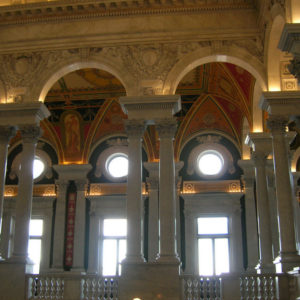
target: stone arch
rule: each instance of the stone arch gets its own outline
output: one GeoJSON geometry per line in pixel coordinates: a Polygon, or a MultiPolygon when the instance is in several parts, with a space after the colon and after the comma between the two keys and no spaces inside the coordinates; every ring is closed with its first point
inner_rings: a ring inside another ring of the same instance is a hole
{"type": "Polygon", "coordinates": [[[55,82],[65,75],[69,73],[80,69],[87,68],[91,68],[100,69],[108,72],[118,78],[123,85],[126,91],[127,95],[135,94],[134,80],[129,77],[128,73],[123,70],[118,66],[110,61],[105,59],[97,60],[82,60],[78,59],[71,59],[63,61],[55,65],[55,67],[51,68],[44,73],[41,78],[37,79],[36,84],[30,94],[31,99],[27,99],[30,101],[33,99],[43,102],[48,92],[55,82]]]}
{"type": "Polygon", "coordinates": [[[243,49],[239,48],[235,46],[231,46],[225,51],[221,52],[218,54],[212,54],[212,50],[211,47],[206,47],[195,51],[183,57],[172,69],[169,73],[165,82],[163,90],[163,94],[174,94],[179,83],[182,78],[190,71],[200,65],[209,63],[214,62],[226,62],[234,64],[239,66],[243,68],[253,75],[259,83],[263,91],[267,89],[266,80],[266,76],[264,67],[260,61],[255,57],[251,55],[243,49]]]}
{"type": "Polygon", "coordinates": [[[285,18],[282,13],[282,9],[278,6],[274,6],[272,9],[273,20],[267,35],[266,40],[266,47],[267,63],[268,85],[268,91],[281,91],[280,65],[282,52],[278,49],[278,45],[285,22],[285,18]]]}

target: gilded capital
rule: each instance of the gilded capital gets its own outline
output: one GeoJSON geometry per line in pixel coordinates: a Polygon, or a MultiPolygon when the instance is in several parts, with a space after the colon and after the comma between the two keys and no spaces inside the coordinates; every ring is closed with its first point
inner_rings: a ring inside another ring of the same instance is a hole
{"type": "Polygon", "coordinates": [[[125,120],[125,127],[127,134],[129,138],[132,137],[140,138],[143,136],[146,126],[145,121],[141,120],[132,119],[130,120],[125,120]]]}
{"type": "Polygon", "coordinates": [[[155,119],[156,129],[158,133],[160,138],[173,138],[177,129],[177,123],[176,119],[158,119],[160,120],[155,119]]]}

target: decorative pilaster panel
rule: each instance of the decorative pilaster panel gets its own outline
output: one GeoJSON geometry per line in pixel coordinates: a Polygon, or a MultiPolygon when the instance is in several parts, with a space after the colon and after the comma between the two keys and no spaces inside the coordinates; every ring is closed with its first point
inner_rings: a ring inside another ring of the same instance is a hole
{"type": "Polygon", "coordinates": [[[156,120],[156,128],[158,132],[160,141],[160,159],[159,178],[160,182],[159,197],[159,211],[160,233],[160,249],[157,260],[159,262],[179,262],[176,250],[175,221],[176,217],[175,188],[175,168],[174,159],[173,140],[177,127],[177,123],[175,119],[163,119],[161,120],[156,120]]]}
{"type": "Polygon", "coordinates": [[[54,230],[53,247],[53,255],[52,264],[51,268],[55,270],[61,271],[63,270],[64,252],[65,230],[66,203],[66,194],[69,181],[67,180],[60,179],[55,181],[56,185],[57,194],[55,210],[54,230]]]}
{"type": "Polygon", "coordinates": [[[126,130],[128,137],[128,154],[129,164],[127,182],[127,205],[126,209],[127,215],[127,252],[125,262],[130,263],[143,262],[144,260],[142,249],[143,249],[142,244],[142,205],[142,156],[141,141],[145,128],[145,122],[141,120],[127,120],[125,124],[126,130]]]}
{"type": "Polygon", "coordinates": [[[22,138],[23,148],[21,155],[21,166],[19,174],[18,194],[17,198],[16,209],[16,221],[15,226],[14,247],[12,259],[22,262],[26,262],[27,254],[28,243],[29,233],[29,224],[31,216],[32,203],[33,181],[33,164],[35,153],[36,143],[38,138],[41,134],[41,128],[34,125],[25,125],[20,127],[21,134],[22,138]]]}

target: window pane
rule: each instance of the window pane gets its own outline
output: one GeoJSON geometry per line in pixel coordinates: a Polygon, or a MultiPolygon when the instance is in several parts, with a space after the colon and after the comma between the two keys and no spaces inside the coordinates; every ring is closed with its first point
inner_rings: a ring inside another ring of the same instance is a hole
{"type": "Polygon", "coordinates": [[[104,236],[126,236],[127,232],[127,223],[126,219],[105,219],[104,221],[104,225],[103,232],[104,236]]]}
{"type": "Polygon", "coordinates": [[[213,252],[212,239],[198,239],[198,249],[199,269],[199,275],[207,275],[205,276],[213,275],[213,252]]]}
{"type": "Polygon", "coordinates": [[[117,240],[104,240],[103,243],[103,275],[107,276],[111,276],[116,275],[117,263],[117,240]]]}
{"type": "Polygon", "coordinates": [[[220,275],[221,273],[225,273],[229,272],[229,242],[227,238],[218,238],[216,239],[215,240],[215,257],[216,271],[216,275],[220,275]]]}
{"type": "Polygon", "coordinates": [[[198,218],[198,234],[228,234],[228,218],[226,217],[200,217],[202,218],[198,218]]]}
{"type": "Polygon", "coordinates": [[[119,251],[118,256],[119,268],[118,272],[120,273],[118,273],[120,276],[121,272],[121,265],[120,263],[125,259],[126,255],[126,242],[128,242],[124,239],[120,240],[119,241],[119,251]]]}
{"type": "Polygon", "coordinates": [[[39,219],[32,219],[31,221],[30,219],[29,235],[32,236],[42,236],[43,232],[43,220],[39,219]]]}
{"type": "Polygon", "coordinates": [[[40,273],[39,272],[39,268],[41,253],[41,240],[39,239],[30,239],[28,245],[28,255],[30,259],[34,262],[33,271],[36,274],[40,273]]]}

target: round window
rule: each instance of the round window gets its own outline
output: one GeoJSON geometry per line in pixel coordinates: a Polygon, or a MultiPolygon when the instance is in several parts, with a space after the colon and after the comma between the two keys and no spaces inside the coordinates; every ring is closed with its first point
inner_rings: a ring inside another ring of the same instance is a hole
{"type": "Polygon", "coordinates": [[[106,168],[108,172],[111,176],[115,178],[119,178],[124,177],[128,175],[128,158],[125,154],[121,153],[118,153],[114,154],[108,158],[106,164],[106,168]]]}
{"type": "Polygon", "coordinates": [[[224,163],[223,157],[222,156],[219,152],[211,150],[209,150],[201,153],[198,158],[198,167],[201,173],[208,176],[211,176],[219,174],[222,170],[224,163]]]}
{"type": "Polygon", "coordinates": [[[43,161],[37,156],[36,155],[33,163],[33,179],[35,179],[39,177],[43,173],[45,169],[45,165],[43,161]]]}

